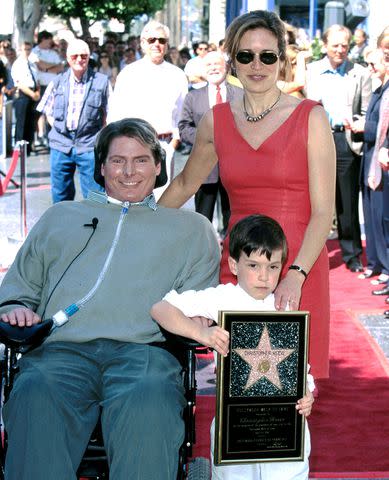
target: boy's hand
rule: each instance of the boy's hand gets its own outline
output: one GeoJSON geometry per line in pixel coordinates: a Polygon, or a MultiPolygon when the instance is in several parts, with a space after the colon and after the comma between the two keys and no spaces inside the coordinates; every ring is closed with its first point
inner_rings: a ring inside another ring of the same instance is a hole
{"type": "Polygon", "coordinates": [[[203,327],[199,341],[199,342],[206,346],[212,347],[219,353],[224,356],[227,356],[229,349],[229,333],[221,327],[216,326],[212,327],[203,327]]]}
{"type": "Polygon", "coordinates": [[[314,401],[314,398],[312,392],[308,391],[305,396],[301,399],[297,401],[296,409],[298,410],[300,414],[305,416],[306,418],[310,415],[314,401]]]}

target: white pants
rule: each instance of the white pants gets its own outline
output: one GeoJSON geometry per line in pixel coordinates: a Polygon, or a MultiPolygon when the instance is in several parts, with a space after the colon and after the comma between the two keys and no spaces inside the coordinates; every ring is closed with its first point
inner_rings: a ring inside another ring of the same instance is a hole
{"type": "Polygon", "coordinates": [[[210,431],[211,437],[211,453],[212,475],[212,480],[308,480],[309,472],[309,457],[311,449],[310,436],[307,422],[305,422],[305,438],[304,461],[259,463],[252,464],[226,465],[215,466],[213,460],[214,435],[215,425],[215,418],[212,423],[210,431]]]}

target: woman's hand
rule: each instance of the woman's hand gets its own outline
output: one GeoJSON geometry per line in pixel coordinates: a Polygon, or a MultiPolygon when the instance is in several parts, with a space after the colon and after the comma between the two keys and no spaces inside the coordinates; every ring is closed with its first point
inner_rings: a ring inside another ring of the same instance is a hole
{"type": "Polygon", "coordinates": [[[306,395],[301,399],[297,401],[296,410],[298,410],[299,414],[303,415],[307,417],[311,414],[312,408],[314,402],[314,398],[312,392],[308,391],[307,391],[306,395]]]}
{"type": "Polygon", "coordinates": [[[277,310],[285,310],[289,304],[289,310],[298,310],[300,302],[301,294],[301,289],[305,279],[303,275],[299,272],[295,270],[289,270],[285,277],[281,280],[279,284],[274,293],[275,295],[275,306],[277,310]]]}

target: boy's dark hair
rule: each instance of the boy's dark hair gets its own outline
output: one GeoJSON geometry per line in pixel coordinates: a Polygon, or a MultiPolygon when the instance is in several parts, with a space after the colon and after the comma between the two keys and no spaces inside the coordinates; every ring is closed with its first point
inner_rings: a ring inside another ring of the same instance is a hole
{"type": "Polygon", "coordinates": [[[262,255],[264,253],[269,261],[275,250],[282,250],[282,264],[286,260],[287,254],[287,241],[284,233],[278,222],[271,218],[264,215],[256,214],[245,217],[235,224],[230,233],[229,242],[229,254],[235,261],[239,261],[242,251],[248,256],[253,252],[257,251],[262,255]]]}

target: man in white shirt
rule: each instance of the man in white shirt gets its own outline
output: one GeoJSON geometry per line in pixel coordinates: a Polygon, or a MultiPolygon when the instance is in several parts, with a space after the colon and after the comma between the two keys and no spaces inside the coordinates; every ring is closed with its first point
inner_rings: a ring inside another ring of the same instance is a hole
{"type": "Polygon", "coordinates": [[[196,89],[201,88],[206,85],[206,81],[207,83],[205,68],[203,60],[206,55],[207,55],[209,46],[207,42],[201,41],[198,45],[195,51],[196,56],[190,59],[185,66],[184,72],[187,76],[192,88],[196,89]]]}
{"type": "MultiPolygon", "coordinates": [[[[143,29],[141,35],[141,45],[145,54],[143,58],[126,66],[118,75],[114,92],[110,100],[108,115],[108,123],[128,117],[142,118],[152,124],[158,134],[159,139],[166,152],[166,163],[169,183],[172,177],[172,160],[174,152],[179,144],[178,122],[184,99],[188,90],[187,80],[183,71],[177,67],[163,60],[168,48],[169,30],[167,26],[155,21],[150,21],[143,29]]],[[[165,187],[154,190],[158,199],[165,187]]]]}

